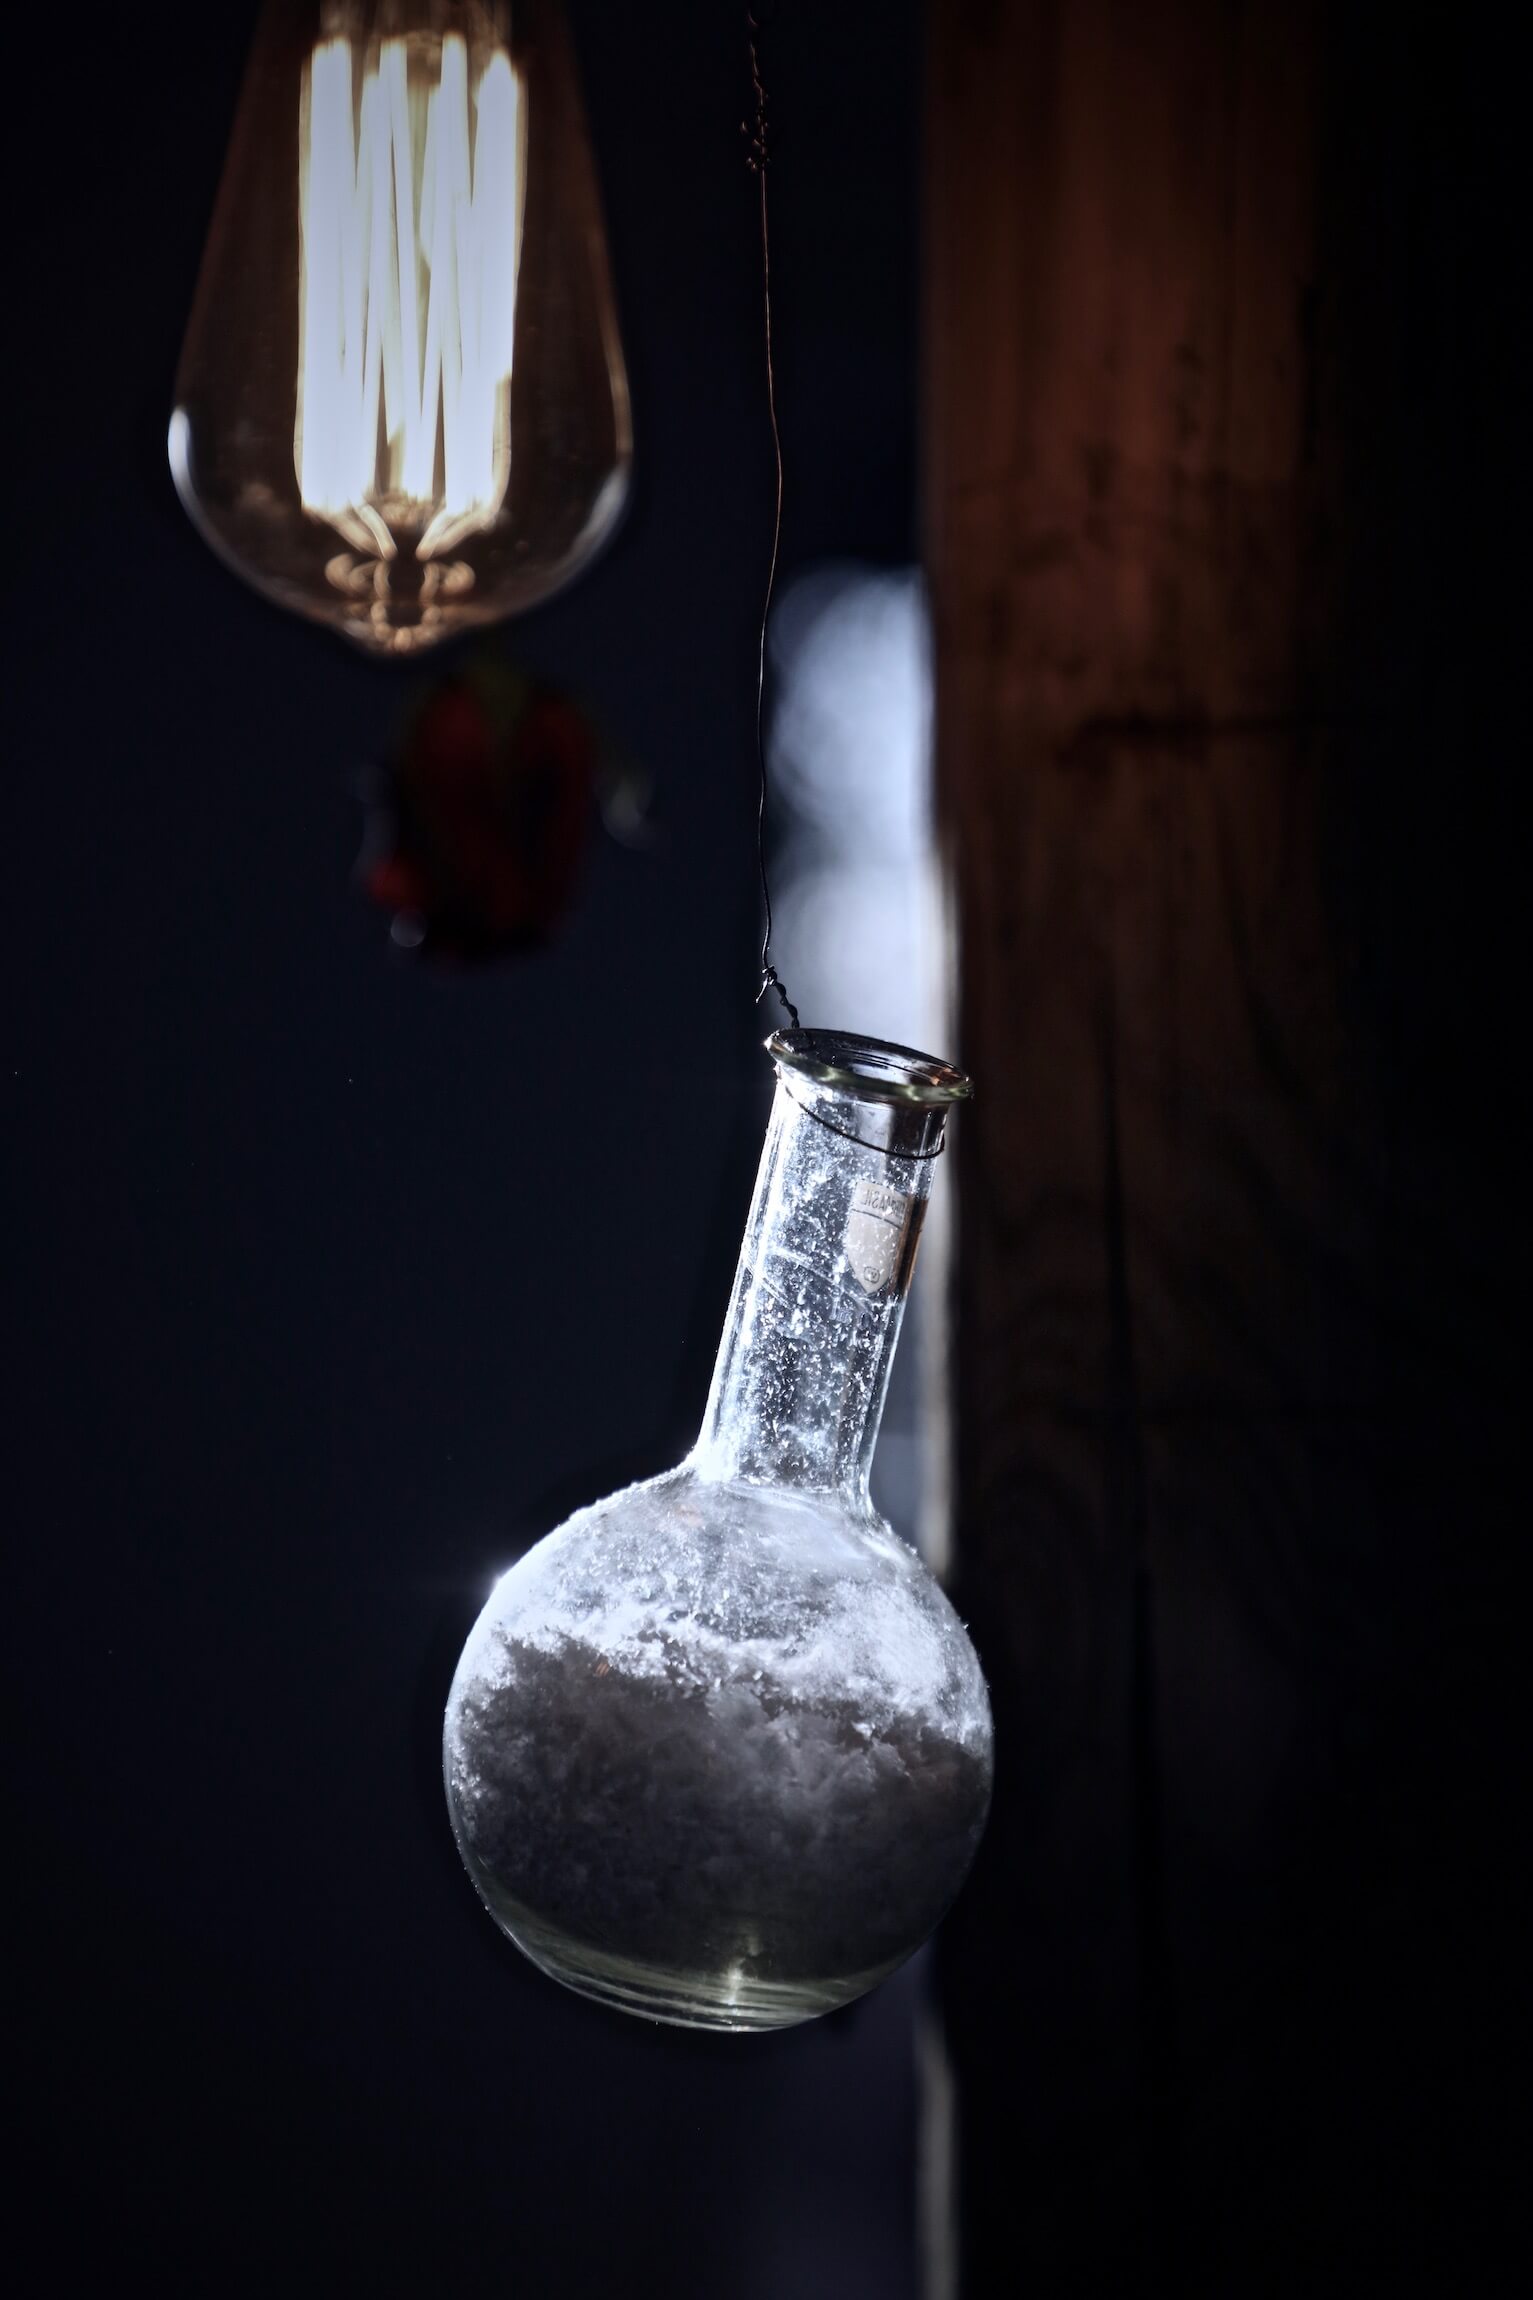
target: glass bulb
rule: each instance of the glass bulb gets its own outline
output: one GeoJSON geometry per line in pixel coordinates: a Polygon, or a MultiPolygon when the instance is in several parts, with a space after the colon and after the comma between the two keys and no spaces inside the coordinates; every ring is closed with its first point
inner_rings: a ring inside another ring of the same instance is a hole
{"type": "Polygon", "coordinates": [[[909,1050],[822,1031],[775,1035],[778,1089],[703,1428],[682,1465],[578,1512],[503,1575],[466,1643],[448,1700],[444,1744],[447,1795],[459,1851],[492,1916],[531,1959],[570,1987],[620,2008],[689,2027],[770,2030],[824,2013],[875,1985],[925,1939],[962,1883],[985,1823],[992,1776],[991,1719],[983,1672],[962,1624],[929,1572],[873,1509],[868,1474],[943,1120],[969,1084],[957,1071],[909,1050]]]}
{"type": "Polygon", "coordinates": [[[625,498],[630,457],[629,405],[596,183],[573,57],[557,0],[267,0],[253,47],[178,372],[168,451],[179,494],[208,540],[256,589],[384,654],[402,654],[535,604],[575,576],[609,535],[625,498]]]}

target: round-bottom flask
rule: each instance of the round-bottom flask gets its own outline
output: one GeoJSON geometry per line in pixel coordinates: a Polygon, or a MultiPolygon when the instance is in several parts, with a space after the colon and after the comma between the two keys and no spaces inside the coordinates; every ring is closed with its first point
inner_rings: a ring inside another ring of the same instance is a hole
{"type": "Polygon", "coordinates": [[[585,1994],[666,2021],[732,2030],[781,2027],[832,2009],[872,1987],[926,1939],[963,1880],[982,1832],[991,1786],[991,1723],[983,1675],[965,1630],[931,1575],[872,1508],[867,1479],[945,1109],[969,1089],[961,1074],[903,1048],[802,1030],[773,1037],[779,1084],[702,1434],[681,1466],[580,1511],[501,1578],[464,1648],[449,1698],[445,1734],[446,1790],[460,1852],[492,1916],[539,1967],[585,1994]]]}

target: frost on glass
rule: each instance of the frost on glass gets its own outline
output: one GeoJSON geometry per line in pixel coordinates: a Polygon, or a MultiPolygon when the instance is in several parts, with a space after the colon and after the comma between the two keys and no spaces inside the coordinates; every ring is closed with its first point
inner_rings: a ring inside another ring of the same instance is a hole
{"type": "Polygon", "coordinates": [[[777,1039],[779,1086],[701,1436],[681,1467],[582,1510],[502,1577],[464,1649],[449,1700],[444,1747],[448,1797],[460,1851],[492,1915],[539,1965],[581,1991],[663,2019],[704,2026],[763,2029],[807,2018],[856,1996],[890,1971],[929,1934],[963,1879],[983,1828],[991,1781],[991,1725],[983,1675],[964,1629],[936,1582],[871,1507],[867,1475],[946,1105],[965,1083],[923,1057],[812,1032],[777,1039]],[[879,1100],[902,1084],[927,1100],[879,1100]]]}

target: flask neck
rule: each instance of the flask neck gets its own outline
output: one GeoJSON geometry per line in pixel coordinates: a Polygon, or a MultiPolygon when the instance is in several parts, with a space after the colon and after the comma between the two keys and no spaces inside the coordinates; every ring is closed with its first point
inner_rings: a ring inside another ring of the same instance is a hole
{"type": "Polygon", "coordinates": [[[704,1422],[690,1465],[699,1477],[830,1493],[859,1514],[871,1511],[868,1479],[946,1109],[865,1100],[842,1084],[826,1084],[782,1064],[704,1422]]]}

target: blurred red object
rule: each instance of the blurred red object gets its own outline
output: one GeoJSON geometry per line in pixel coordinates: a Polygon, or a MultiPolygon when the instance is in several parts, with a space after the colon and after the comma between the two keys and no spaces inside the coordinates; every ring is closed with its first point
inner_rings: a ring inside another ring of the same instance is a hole
{"type": "Polygon", "coordinates": [[[545,945],[571,904],[592,822],[600,740],[590,721],[568,697],[491,658],[459,670],[430,689],[414,710],[376,796],[360,870],[368,897],[394,914],[394,940],[425,955],[469,963],[545,945]]]}

